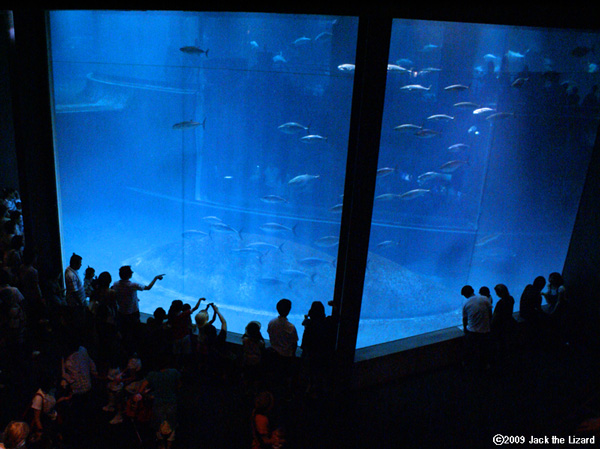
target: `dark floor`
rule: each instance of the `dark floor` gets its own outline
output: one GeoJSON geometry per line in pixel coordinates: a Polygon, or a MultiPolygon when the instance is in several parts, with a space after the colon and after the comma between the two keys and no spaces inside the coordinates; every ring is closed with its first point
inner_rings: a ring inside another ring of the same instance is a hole
{"type": "MultiPolygon", "coordinates": [[[[391,384],[334,394],[316,399],[307,397],[299,391],[289,402],[277,393],[276,418],[286,427],[290,449],[297,448],[480,448],[495,447],[491,439],[495,435],[534,437],[573,435],[578,423],[593,414],[582,406],[597,393],[600,377],[600,360],[597,356],[599,345],[580,340],[567,345],[545,345],[536,349],[519,343],[504,366],[482,371],[465,368],[459,364],[431,372],[398,380],[391,384]]],[[[179,427],[175,448],[240,449],[251,447],[250,413],[251,400],[237,380],[216,380],[184,372],[179,407],[179,427]]],[[[89,424],[88,435],[80,444],[80,448],[124,448],[155,447],[152,432],[146,426],[127,422],[117,425],[108,425],[111,415],[100,410],[103,399],[103,383],[96,386],[97,398],[96,413],[89,424]]],[[[2,426],[21,415],[36,364],[44,364],[43,353],[36,362],[25,360],[22,369],[3,374],[5,387],[0,390],[2,426]]],[[[503,447],[532,447],[527,444],[503,447]]],[[[567,447],[549,444],[544,447],[567,447]]]]}

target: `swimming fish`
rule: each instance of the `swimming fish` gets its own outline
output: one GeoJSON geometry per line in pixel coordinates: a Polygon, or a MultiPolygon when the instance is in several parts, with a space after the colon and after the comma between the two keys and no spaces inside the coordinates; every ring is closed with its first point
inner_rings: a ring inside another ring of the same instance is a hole
{"type": "Polygon", "coordinates": [[[333,213],[341,213],[343,209],[343,204],[341,203],[333,206],[328,210],[333,213]]]}
{"type": "Polygon", "coordinates": [[[431,86],[427,87],[417,84],[413,84],[409,85],[406,85],[400,88],[400,90],[411,91],[429,91],[431,88],[431,86]]]}
{"type": "Polygon", "coordinates": [[[187,230],[182,233],[182,237],[185,238],[192,237],[196,237],[203,238],[208,236],[208,233],[198,230],[187,230]]]}
{"type": "Polygon", "coordinates": [[[290,185],[301,186],[306,184],[307,183],[312,180],[318,179],[321,175],[315,175],[303,174],[305,175],[300,175],[295,177],[288,181],[289,186],[290,185]]]}
{"type": "Polygon", "coordinates": [[[314,282],[316,277],[316,274],[310,275],[304,271],[292,269],[287,269],[279,271],[281,275],[287,276],[293,279],[298,279],[307,278],[311,279],[312,282],[314,282]]]}
{"type": "Polygon", "coordinates": [[[265,251],[267,252],[271,250],[277,250],[282,253],[283,253],[283,246],[285,242],[280,245],[277,245],[266,242],[258,241],[260,242],[254,242],[247,245],[246,247],[249,248],[255,249],[261,251],[265,251]]]}
{"type": "Polygon", "coordinates": [[[455,84],[444,87],[445,92],[446,91],[463,91],[469,89],[469,86],[468,86],[461,84],[455,84]]]}
{"type": "Polygon", "coordinates": [[[394,199],[396,199],[400,196],[397,194],[388,193],[384,194],[381,194],[374,198],[374,200],[379,201],[390,201],[394,199]]]}
{"type": "Polygon", "coordinates": [[[291,228],[284,225],[282,225],[278,223],[270,222],[271,223],[266,223],[258,227],[265,232],[272,233],[286,232],[290,232],[295,235],[295,229],[297,225],[295,225],[291,228]]]}
{"type": "Polygon", "coordinates": [[[331,32],[324,31],[320,33],[314,38],[315,43],[316,42],[325,42],[331,39],[333,35],[331,32]]]}
{"type": "Polygon", "coordinates": [[[219,218],[215,216],[206,216],[202,218],[202,220],[209,224],[218,223],[222,222],[223,221],[219,218]]]}
{"type": "Polygon", "coordinates": [[[427,189],[413,189],[398,196],[399,199],[404,200],[411,200],[425,195],[431,192],[427,189]]]}
{"type": "Polygon", "coordinates": [[[518,78],[517,78],[511,83],[511,87],[513,87],[518,88],[523,86],[529,79],[530,78],[520,77],[518,78]]]}
{"type": "Polygon", "coordinates": [[[491,233],[493,234],[488,234],[481,237],[475,242],[475,247],[480,247],[485,245],[499,238],[502,234],[500,233],[491,233]]]}
{"type": "Polygon", "coordinates": [[[311,42],[311,39],[307,37],[304,36],[297,39],[293,42],[293,45],[298,47],[299,46],[303,46],[311,42]]]}
{"type": "Polygon", "coordinates": [[[301,132],[308,132],[309,128],[309,127],[300,124],[296,122],[288,122],[278,126],[279,130],[287,134],[295,134],[301,132]]]}
{"type": "Polygon", "coordinates": [[[529,50],[526,51],[525,54],[521,54],[521,53],[510,50],[508,50],[505,55],[508,59],[524,59],[529,50]]]}
{"type": "Polygon", "coordinates": [[[204,54],[207,58],[209,50],[210,49],[203,50],[198,47],[194,46],[185,46],[180,48],[180,51],[187,54],[195,55],[199,55],[204,54]]]}
{"type": "Polygon", "coordinates": [[[480,133],[475,125],[474,125],[470,127],[467,132],[469,133],[467,134],[479,135],[480,133]]]}
{"type": "Polygon", "coordinates": [[[458,143],[448,147],[448,150],[451,152],[456,152],[469,149],[469,145],[462,143],[458,143]]]}
{"type": "Polygon", "coordinates": [[[288,202],[286,199],[276,195],[267,195],[262,197],[261,196],[261,201],[271,204],[283,203],[287,203],[288,202]]]}
{"type": "Polygon", "coordinates": [[[431,67],[427,67],[417,71],[413,72],[417,75],[423,75],[428,74],[434,72],[440,72],[441,70],[442,69],[431,67]]]}
{"type": "Polygon", "coordinates": [[[281,51],[280,50],[279,54],[275,55],[272,59],[273,62],[276,63],[286,63],[287,61],[283,56],[281,51]]]}
{"type": "Polygon", "coordinates": [[[432,44],[426,44],[419,50],[417,51],[424,52],[430,52],[436,50],[440,48],[438,45],[432,44]]]}
{"type": "Polygon", "coordinates": [[[439,169],[441,172],[446,173],[452,173],[458,169],[459,168],[469,163],[467,161],[459,160],[454,160],[446,163],[442,165],[439,169]]]}
{"type": "Polygon", "coordinates": [[[474,115],[479,115],[487,113],[494,112],[495,110],[495,109],[487,107],[484,107],[476,109],[473,112],[474,115]]]}
{"type": "Polygon", "coordinates": [[[454,117],[444,114],[437,114],[427,117],[427,120],[440,121],[447,121],[454,120],[454,117]]]}
{"type": "Polygon", "coordinates": [[[318,257],[309,257],[298,260],[298,263],[303,266],[308,267],[316,267],[322,265],[328,265],[332,263],[332,262],[326,260],[318,257]]]}
{"type": "Polygon", "coordinates": [[[391,240],[386,240],[381,242],[376,245],[377,248],[386,248],[395,245],[399,244],[391,240]]]}
{"type": "Polygon", "coordinates": [[[321,141],[326,141],[327,137],[322,136],[313,134],[309,135],[306,135],[299,139],[304,143],[315,143],[321,141]]]}
{"type": "Polygon", "coordinates": [[[421,129],[424,127],[412,124],[403,124],[395,127],[394,128],[395,131],[406,132],[416,131],[421,129]]]}
{"type": "Polygon", "coordinates": [[[459,102],[454,104],[453,106],[456,107],[466,109],[475,109],[480,108],[480,105],[476,104],[477,103],[470,102],[466,101],[468,102],[459,102]]]}
{"type": "Polygon", "coordinates": [[[338,65],[338,70],[342,71],[343,72],[354,72],[355,70],[355,65],[353,64],[345,63],[347,64],[342,64],[338,65]]]}
{"type": "Polygon", "coordinates": [[[215,222],[210,224],[210,230],[216,232],[227,234],[234,234],[241,240],[242,240],[241,233],[237,230],[230,226],[222,222],[215,222]]]}
{"type": "Polygon", "coordinates": [[[508,112],[497,112],[486,117],[486,120],[490,121],[494,121],[496,120],[514,116],[514,113],[508,112]]]}
{"type": "Polygon", "coordinates": [[[320,247],[327,248],[337,246],[339,243],[339,238],[336,236],[324,236],[314,241],[315,245],[319,246],[320,247]]]}
{"type": "Polygon", "coordinates": [[[422,174],[418,176],[417,181],[418,185],[423,185],[432,182],[436,181],[441,181],[450,182],[452,175],[447,173],[440,173],[431,171],[422,174]]]}
{"type": "Polygon", "coordinates": [[[437,131],[423,128],[415,132],[415,136],[422,138],[430,138],[435,137],[441,135],[441,133],[437,131]]]}
{"type": "Polygon", "coordinates": [[[198,126],[202,126],[203,130],[205,127],[206,117],[202,122],[198,122],[193,120],[185,121],[177,123],[172,126],[172,129],[190,129],[198,127],[198,126]]]}
{"type": "Polygon", "coordinates": [[[387,176],[395,172],[397,170],[394,168],[388,167],[384,167],[377,170],[377,174],[376,176],[380,178],[387,176]]]}
{"type": "Polygon", "coordinates": [[[387,66],[387,70],[389,71],[396,72],[405,73],[409,73],[412,71],[396,64],[388,64],[387,66]]]}

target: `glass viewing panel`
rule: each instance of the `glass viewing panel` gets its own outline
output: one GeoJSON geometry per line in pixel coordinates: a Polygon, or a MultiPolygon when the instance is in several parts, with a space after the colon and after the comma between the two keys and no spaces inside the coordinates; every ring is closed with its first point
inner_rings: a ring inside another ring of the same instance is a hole
{"type": "Polygon", "coordinates": [[[475,24],[401,20],[394,20],[390,52],[370,244],[357,347],[362,347],[462,324],[460,287],[468,283],[478,290],[482,285],[491,288],[494,303],[498,300],[492,288],[500,282],[507,285],[518,307],[523,288],[537,276],[562,270],[598,126],[598,58],[592,49],[598,44],[599,35],[591,32],[475,24]]]}
{"type": "Polygon", "coordinates": [[[50,13],[51,60],[53,85],[57,173],[59,181],[62,242],[65,262],[74,251],[83,257],[82,275],[87,266],[110,273],[115,282],[121,265],[132,265],[134,280],[147,285],[156,274],[167,274],[152,290],[139,293],[141,311],[151,313],[159,306],[167,310],[174,298],[193,305],[201,295],[220,306],[231,330],[242,334],[248,321],[257,320],[264,325],[276,314],[275,303],[284,296],[294,302],[290,318],[302,333],[301,321],[313,301],[329,302],[333,294],[349,127],[358,19],[350,17],[230,13],[99,11],[55,11],[50,13]]]}

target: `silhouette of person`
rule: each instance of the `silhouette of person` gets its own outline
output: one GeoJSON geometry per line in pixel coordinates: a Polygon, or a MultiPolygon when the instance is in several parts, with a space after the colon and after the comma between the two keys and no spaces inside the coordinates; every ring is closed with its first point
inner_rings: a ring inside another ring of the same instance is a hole
{"type": "Polygon", "coordinates": [[[293,303],[288,299],[285,298],[278,301],[276,306],[279,316],[271,320],[268,324],[267,330],[272,350],[272,367],[279,378],[284,381],[288,389],[288,393],[291,393],[292,380],[294,375],[295,365],[295,356],[299,338],[295,326],[287,319],[293,303]]]}
{"type": "Polygon", "coordinates": [[[491,334],[495,344],[497,358],[499,361],[503,360],[508,356],[509,350],[509,340],[514,328],[516,322],[513,316],[513,312],[515,300],[510,294],[508,288],[503,284],[498,284],[493,288],[499,299],[493,312],[491,324],[491,334]]]}
{"type": "Polygon", "coordinates": [[[492,308],[489,299],[481,295],[475,295],[473,287],[469,285],[465,285],[461,290],[461,295],[468,299],[463,306],[463,326],[465,335],[466,349],[466,359],[481,367],[489,367],[491,319],[492,317],[492,308]]]}

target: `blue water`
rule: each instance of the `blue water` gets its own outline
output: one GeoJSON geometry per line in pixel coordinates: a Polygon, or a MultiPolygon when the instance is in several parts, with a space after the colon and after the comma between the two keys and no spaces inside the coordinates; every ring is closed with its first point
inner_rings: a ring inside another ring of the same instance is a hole
{"type": "MultiPolygon", "coordinates": [[[[220,13],[60,11],[51,13],[51,55],[63,252],[66,261],[73,251],[83,256],[83,265],[110,272],[116,281],[119,266],[130,263],[139,282],[149,282],[155,274],[167,274],[151,291],[140,293],[140,308],[148,314],[178,298],[192,303],[201,295],[220,305],[232,331],[241,332],[249,320],[257,319],[265,325],[275,314],[275,303],[283,296],[293,300],[291,319],[301,332],[301,321],[313,300],[332,300],[340,225],[358,20],[350,17],[220,13]]],[[[584,51],[598,42],[598,35],[584,32],[485,25],[395,20],[391,45],[375,201],[358,342],[361,347],[460,324],[460,286],[506,284],[517,300],[523,287],[536,276],[562,269],[598,123],[597,111],[567,105],[559,83],[567,80],[570,93],[576,86],[582,99],[599,80],[594,53],[584,51]],[[417,125],[410,133],[393,129],[403,123],[417,125]],[[485,119],[494,112],[508,113],[495,120],[485,119]],[[494,110],[472,113],[483,106],[494,110]],[[444,89],[459,84],[463,89],[444,89]]]]}

